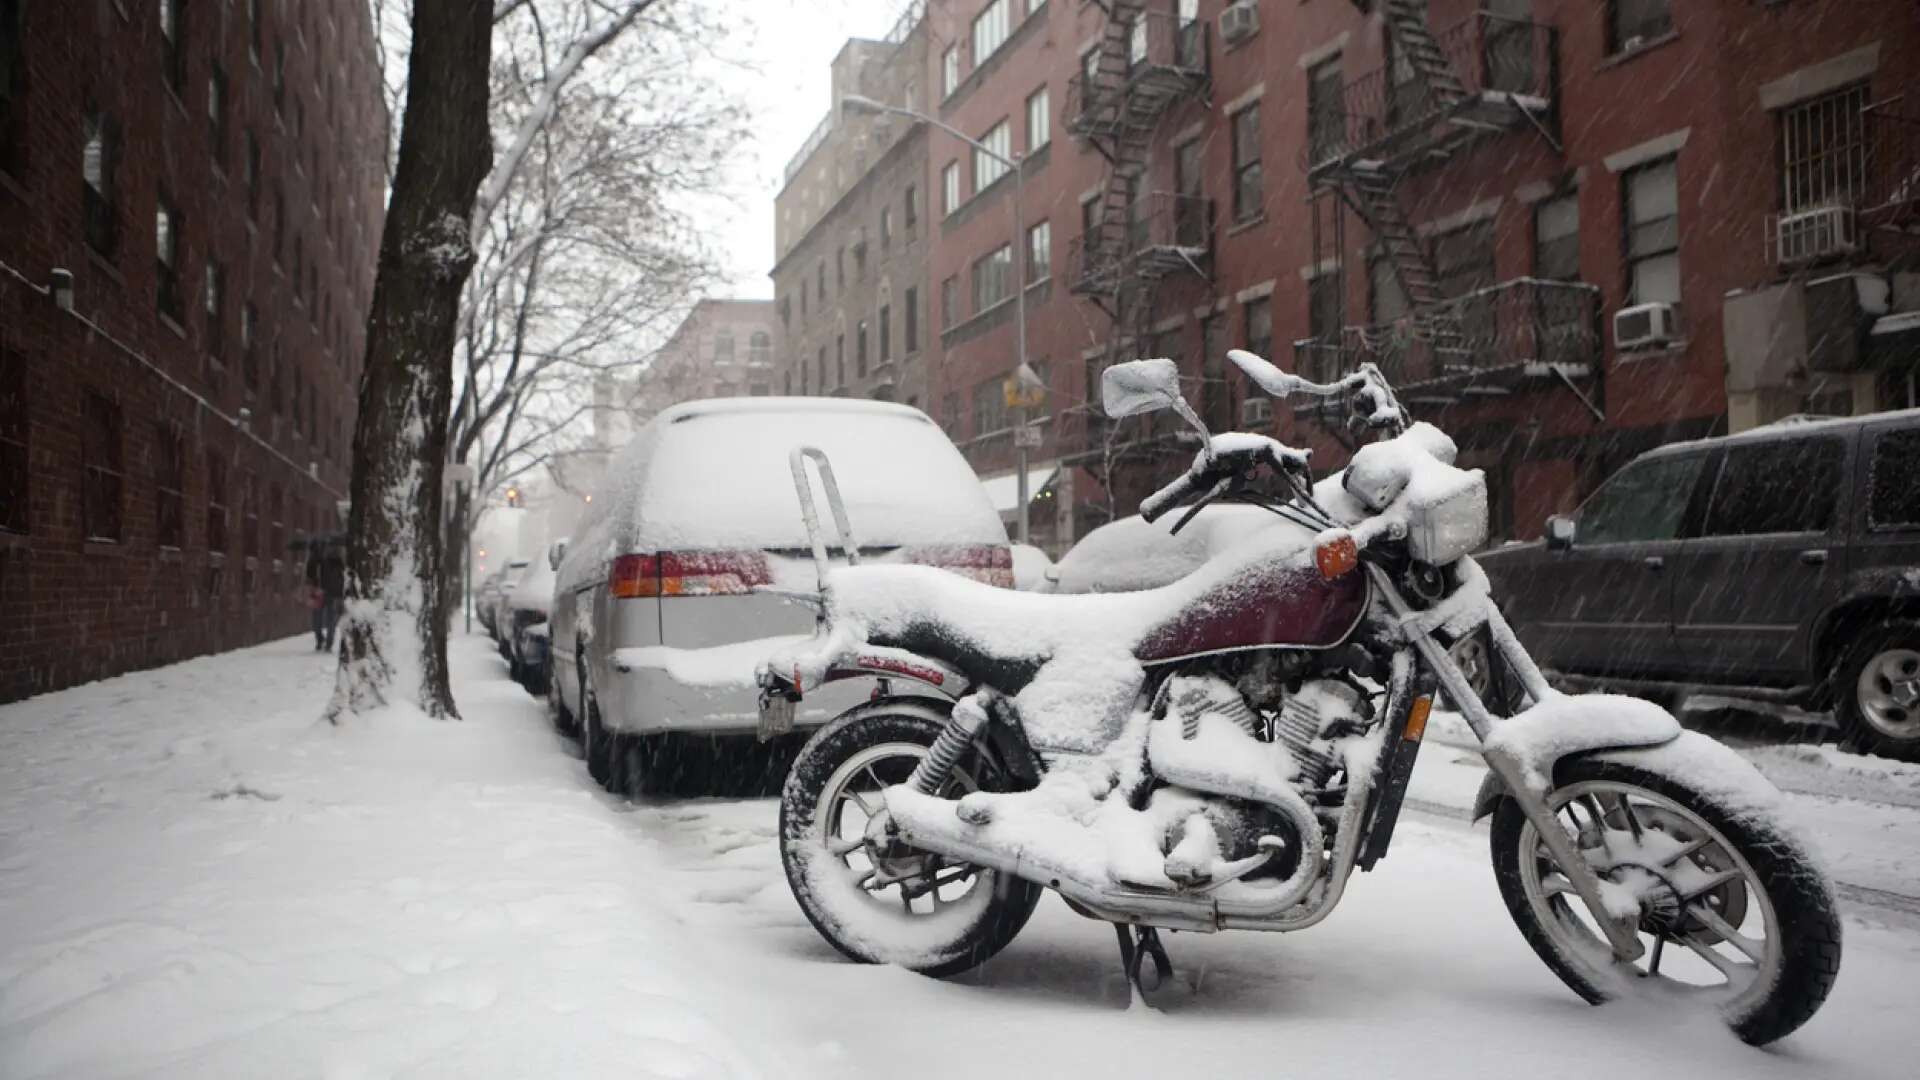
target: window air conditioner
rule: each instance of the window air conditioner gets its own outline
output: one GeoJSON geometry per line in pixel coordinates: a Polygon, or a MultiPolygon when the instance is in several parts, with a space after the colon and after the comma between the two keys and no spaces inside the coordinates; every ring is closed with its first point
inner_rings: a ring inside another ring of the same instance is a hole
{"type": "Polygon", "coordinates": [[[1237,0],[1223,10],[1220,17],[1221,36],[1228,44],[1240,42],[1256,34],[1259,29],[1259,19],[1256,4],[1251,0],[1237,0]]]}
{"type": "Polygon", "coordinates": [[[1775,258],[1780,265],[1791,265],[1856,250],[1857,244],[1854,211],[1850,206],[1832,205],[1779,217],[1775,230],[1775,258]]]}
{"type": "Polygon", "coordinates": [[[1271,400],[1265,397],[1254,397],[1241,402],[1240,421],[1242,427],[1253,428],[1269,425],[1272,418],[1271,400]]]}
{"type": "Polygon", "coordinates": [[[1680,339],[1679,314],[1678,304],[1656,302],[1622,308],[1614,315],[1614,334],[1616,349],[1629,350],[1668,343],[1680,339]]]}

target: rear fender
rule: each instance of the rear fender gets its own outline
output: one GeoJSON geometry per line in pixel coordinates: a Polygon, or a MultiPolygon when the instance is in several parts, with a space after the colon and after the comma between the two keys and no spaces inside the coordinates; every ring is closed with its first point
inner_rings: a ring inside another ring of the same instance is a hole
{"type": "Polygon", "coordinates": [[[903,679],[928,687],[950,698],[957,699],[969,691],[971,684],[965,675],[948,665],[907,650],[884,646],[866,645],[855,652],[834,662],[828,669],[823,681],[830,682],[854,678],[903,679]]]}
{"type": "MultiPolygon", "coordinates": [[[[1020,790],[1029,789],[1038,783],[1044,771],[1044,765],[1010,711],[989,708],[990,720],[975,737],[982,751],[991,756],[1003,773],[1016,781],[1020,790]]],[[[913,694],[883,696],[860,704],[841,714],[833,723],[873,713],[905,713],[921,717],[944,726],[950,718],[955,702],[944,698],[913,694]]]]}

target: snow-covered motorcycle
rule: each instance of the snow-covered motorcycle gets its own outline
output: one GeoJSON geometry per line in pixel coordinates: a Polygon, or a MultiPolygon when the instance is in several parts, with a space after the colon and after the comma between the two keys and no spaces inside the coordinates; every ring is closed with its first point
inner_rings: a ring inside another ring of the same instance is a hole
{"type": "Polygon", "coordinates": [[[1255,502],[1296,526],[1252,537],[1177,583],[1146,592],[1063,596],[1014,593],[930,567],[862,564],[824,456],[796,449],[792,465],[820,574],[821,633],[761,664],[762,730],[783,730],[800,695],[837,678],[878,679],[875,696],[817,732],[791,768],[780,813],[783,861],[795,898],[817,929],[846,956],[945,976],[975,967],[1011,942],[1049,888],[1080,914],[1114,924],[1126,973],[1145,991],[1171,973],[1156,929],[1293,931],[1317,924],[1338,904],[1354,869],[1369,870],[1386,854],[1437,693],[1443,692],[1479,741],[1489,771],[1473,813],[1491,817],[1491,853],[1500,894],[1527,942],[1571,989],[1594,1004],[1644,985],[1680,989],[1715,1006],[1742,1039],[1760,1045],[1792,1032],[1820,1007],[1837,976],[1841,933],[1828,883],[1779,814],[1777,791],[1740,757],[1646,701],[1609,695],[1566,696],[1551,689],[1498,611],[1470,555],[1488,536],[1484,476],[1454,467],[1455,444],[1431,425],[1410,422],[1385,378],[1371,365],[1332,384],[1314,384],[1238,350],[1229,356],[1267,394],[1344,400],[1357,427],[1378,431],[1343,471],[1313,483],[1306,453],[1259,434],[1210,434],[1181,397],[1173,363],[1139,360],[1106,371],[1102,398],[1110,418],[1173,408],[1202,442],[1190,469],[1140,505],[1148,522],[1189,501],[1181,526],[1215,500],[1255,502]],[[1485,635],[1524,708],[1495,716],[1449,653],[1468,635],[1485,635]],[[806,458],[815,460],[849,565],[834,566],[815,509],[806,458]]]}

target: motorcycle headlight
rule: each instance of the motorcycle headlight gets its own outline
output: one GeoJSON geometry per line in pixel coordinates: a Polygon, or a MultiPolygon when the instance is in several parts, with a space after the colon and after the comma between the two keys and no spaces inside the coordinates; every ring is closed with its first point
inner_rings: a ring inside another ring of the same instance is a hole
{"type": "Polygon", "coordinates": [[[1484,475],[1481,470],[1460,470],[1445,466],[1445,474],[1433,469],[1414,490],[1408,491],[1405,503],[1409,552],[1414,559],[1434,565],[1449,564],[1483,547],[1488,538],[1488,498],[1484,475]]]}

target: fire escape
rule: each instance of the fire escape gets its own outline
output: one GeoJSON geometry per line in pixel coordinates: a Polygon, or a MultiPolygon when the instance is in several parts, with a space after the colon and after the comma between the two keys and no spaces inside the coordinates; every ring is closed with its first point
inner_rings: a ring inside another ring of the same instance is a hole
{"type": "Polygon", "coordinates": [[[1471,144],[1518,130],[1546,140],[1558,152],[1556,101],[1557,31],[1524,19],[1481,10],[1442,30],[1430,26],[1426,0],[1353,0],[1363,13],[1379,7],[1386,34],[1387,61],[1378,69],[1335,88],[1316,80],[1309,93],[1309,137],[1302,163],[1309,180],[1315,266],[1337,259],[1344,269],[1346,215],[1361,221],[1398,286],[1405,310],[1381,325],[1352,324],[1345,317],[1344,288],[1335,314],[1340,325],[1317,328],[1319,336],[1294,343],[1301,370],[1326,379],[1366,361],[1378,362],[1410,403],[1449,406],[1467,395],[1508,394],[1528,380],[1547,380],[1574,390],[1594,410],[1582,383],[1598,374],[1600,350],[1598,292],[1587,285],[1522,278],[1463,293],[1438,264],[1432,242],[1410,221],[1404,189],[1409,179],[1443,165],[1471,144]]]}
{"type": "MultiPolygon", "coordinates": [[[[1209,22],[1170,11],[1148,11],[1146,0],[1096,0],[1107,14],[1099,45],[1069,84],[1065,123],[1070,133],[1096,148],[1110,165],[1101,191],[1069,253],[1070,290],[1093,300],[1112,319],[1108,361],[1116,359],[1124,341],[1143,342],[1149,324],[1154,286],[1171,275],[1188,274],[1209,278],[1213,228],[1212,201],[1194,191],[1147,191],[1152,141],[1161,120],[1180,101],[1206,98],[1211,88],[1209,22]]],[[[1196,184],[1199,177],[1177,178],[1196,184]]]]}

